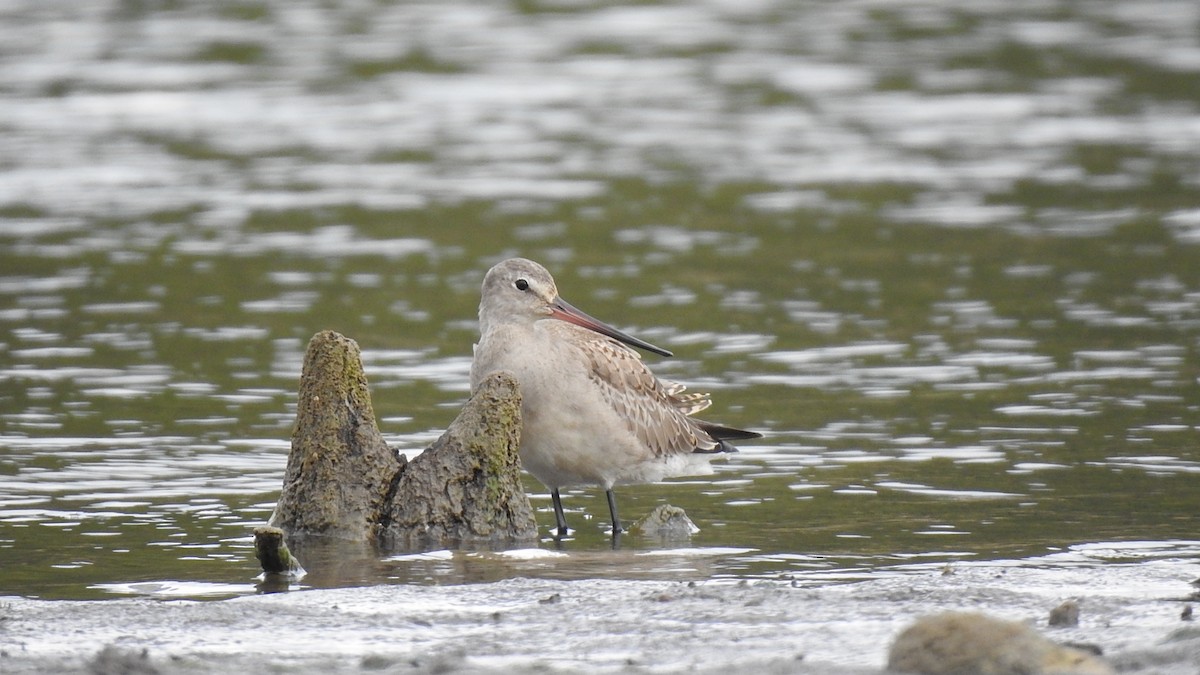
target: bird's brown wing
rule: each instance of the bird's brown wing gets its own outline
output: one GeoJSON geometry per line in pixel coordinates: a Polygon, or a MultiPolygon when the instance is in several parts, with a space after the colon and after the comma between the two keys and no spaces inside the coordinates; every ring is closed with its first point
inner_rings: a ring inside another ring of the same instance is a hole
{"type": "Polygon", "coordinates": [[[573,332],[568,341],[584,355],[591,379],[596,385],[602,397],[626,424],[627,429],[658,457],[695,452],[711,452],[719,445],[688,416],[712,405],[707,394],[684,394],[685,387],[677,383],[660,381],[643,362],[637,352],[609,338],[569,324],[563,323],[553,329],[573,332]]]}

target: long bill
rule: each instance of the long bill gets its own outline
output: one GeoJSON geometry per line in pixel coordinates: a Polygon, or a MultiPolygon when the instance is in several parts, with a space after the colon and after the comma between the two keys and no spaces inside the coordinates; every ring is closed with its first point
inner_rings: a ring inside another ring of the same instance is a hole
{"type": "Polygon", "coordinates": [[[621,331],[588,315],[560,298],[556,298],[552,306],[551,317],[574,324],[604,335],[629,345],[670,358],[674,354],[668,350],[658,347],[621,331]]]}

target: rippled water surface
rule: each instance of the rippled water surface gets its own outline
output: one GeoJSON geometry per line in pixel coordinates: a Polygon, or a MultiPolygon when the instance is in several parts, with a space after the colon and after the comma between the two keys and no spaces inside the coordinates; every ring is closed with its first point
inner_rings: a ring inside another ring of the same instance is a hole
{"type": "MultiPolygon", "coordinates": [[[[1200,7],[1192,2],[1011,3],[765,2],[246,3],[14,2],[0,4],[0,537],[0,593],[73,598],[135,593],[199,596],[254,592],[251,529],[267,520],[282,483],[303,348],[313,332],[330,327],[360,342],[383,433],[409,456],[437,438],[465,399],[480,280],[491,263],[515,254],[543,261],[571,303],[676,352],[675,359],[647,358],[657,373],[715,394],[710,418],[766,432],[706,477],[618,490],[623,513],[633,519],[665,501],[685,508],[702,530],[686,547],[629,535],[611,550],[603,495],[586,488],[565,495],[575,539],[522,554],[419,553],[308,583],[451,582],[533,575],[626,578],[795,577],[800,584],[965,560],[1048,559],[1100,565],[1144,551],[1194,559],[1200,474],[1200,7]]],[[[553,521],[544,487],[527,481],[543,528],[553,521]]]]}

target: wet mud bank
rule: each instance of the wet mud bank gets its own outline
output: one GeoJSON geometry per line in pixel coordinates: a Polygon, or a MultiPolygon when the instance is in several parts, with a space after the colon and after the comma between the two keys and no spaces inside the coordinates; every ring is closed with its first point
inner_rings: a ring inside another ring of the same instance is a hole
{"type": "MultiPolygon", "coordinates": [[[[1097,649],[1116,672],[1193,675],[1200,660],[1200,627],[1181,617],[1199,570],[1194,562],[1166,561],[1085,569],[1048,569],[1030,561],[1026,566],[999,563],[958,565],[950,575],[934,568],[847,584],[808,586],[805,579],[752,582],[701,580],[688,582],[518,579],[471,585],[392,585],[279,593],[205,602],[131,598],[103,601],[52,602],[23,598],[0,599],[0,669],[7,673],[384,672],[658,672],[881,673],[893,641],[918,617],[949,610],[974,611],[1025,624],[1053,642],[1097,649]],[[1065,598],[1078,598],[1081,610],[1077,626],[1051,626],[1049,615],[1065,598]]],[[[478,556],[537,555],[535,550],[478,556]]]]}

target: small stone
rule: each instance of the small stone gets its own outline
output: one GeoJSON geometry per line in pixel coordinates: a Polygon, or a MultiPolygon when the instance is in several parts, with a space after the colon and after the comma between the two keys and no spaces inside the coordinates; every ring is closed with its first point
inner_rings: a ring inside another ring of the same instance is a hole
{"type": "Polygon", "coordinates": [[[1077,626],[1079,622],[1080,606],[1077,600],[1068,600],[1052,610],[1049,615],[1049,626],[1068,627],[1077,626]]]}
{"type": "Polygon", "coordinates": [[[666,539],[685,539],[701,531],[690,519],[682,508],[677,507],[667,504],[661,504],[654,509],[647,516],[635,523],[634,528],[646,535],[656,536],[666,539]]]}
{"type": "Polygon", "coordinates": [[[87,671],[93,675],[156,675],[162,671],[151,663],[147,649],[138,650],[121,648],[111,644],[106,646],[88,663],[87,671]]]}

